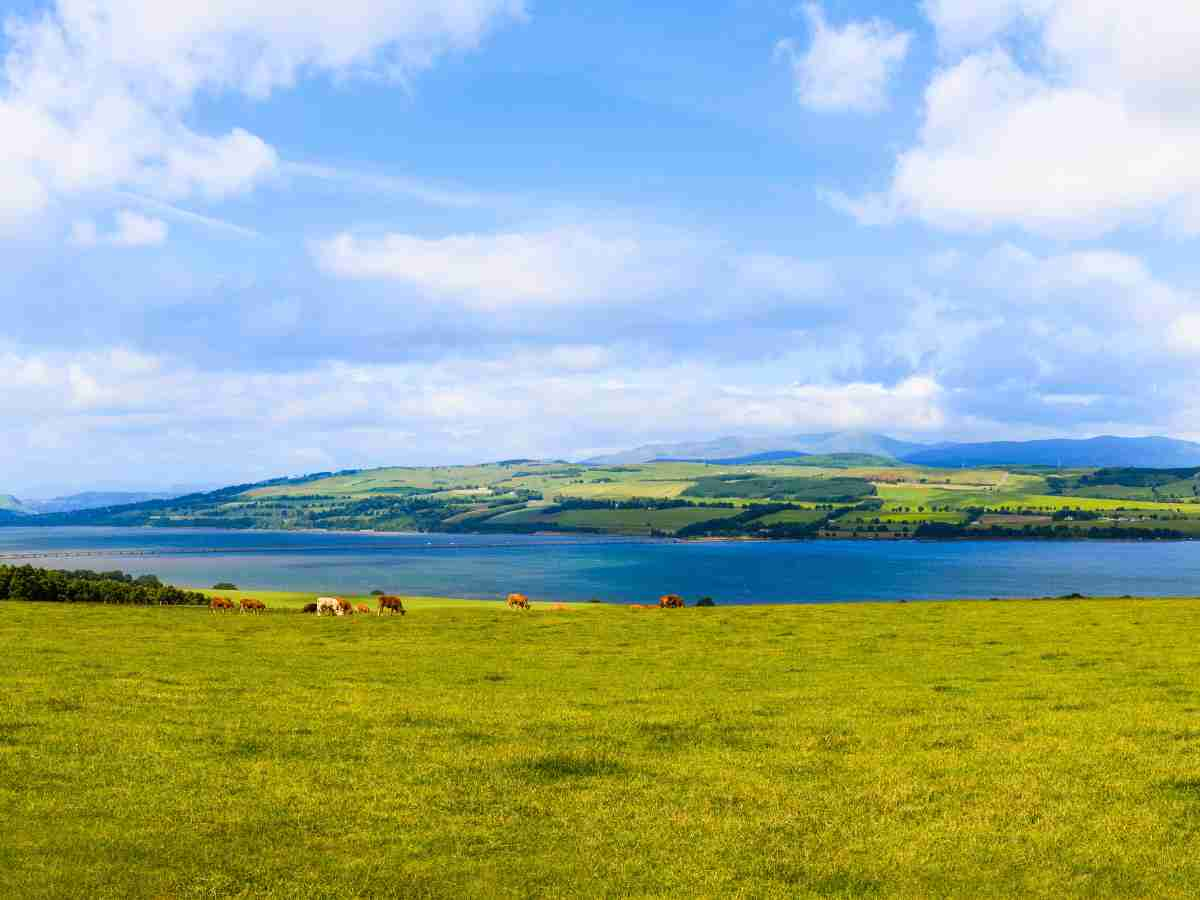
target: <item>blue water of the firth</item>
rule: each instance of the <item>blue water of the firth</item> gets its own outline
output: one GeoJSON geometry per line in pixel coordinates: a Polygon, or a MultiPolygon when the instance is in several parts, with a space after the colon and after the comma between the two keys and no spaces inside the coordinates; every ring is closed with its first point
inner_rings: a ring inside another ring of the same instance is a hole
{"type": "Polygon", "coordinates": [[[375,589],[401,594],[495,599],[515,590],[544,599],[645,602],[671,591],[692,599],[707,595],[722,603],[792,603],[873,600],[1054,596],[1074,592],[1095,596],[1146,595],[1200,596],[1200,542],[1014,541],[929,541],[683,542],[575,536],[381,534],[118,528],[0,528],[0,563],[149,573],[175,584],[205,588],[226,580],[244,588],[305,590],[317,593],[363,594],[375,589]]]}

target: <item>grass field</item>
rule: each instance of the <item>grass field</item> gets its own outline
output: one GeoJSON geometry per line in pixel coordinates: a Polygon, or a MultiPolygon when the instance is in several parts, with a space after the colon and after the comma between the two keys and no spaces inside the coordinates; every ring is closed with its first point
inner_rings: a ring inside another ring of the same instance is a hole
{"type": "MultiPolygon", "coordinates": [[[[863,512],[821,532],[852,533],[856,530],[911,538],[921,526],[961,523],[982,512],[993,517],[1076,509],[1100,513],[1108,522],[1090,527],[1056,524],[1080,537],[1113,530],[1131,509],[1149,515],[1190,516],[1194,521],[1172,529],[1184,537],[1200,533],[1200,480],[1179,477],[1181,470],[1081,469],[1034,471],[1018,468],[942,469],[900,464],[851,465],[854,459],[838,459],[838,465],[736,464],[660,462],[618,466],[591,466],[563,462],[511,461],[473,466],[399,467],[306,476],[180,500],[62,514],[43,524],[400,531],[525,531],[542,527],[632,535],[675,532],[691,524],[724,515],[649,508],[662,501],[723,502],[741,508],[755,504],[784,502],[794,509],[861,502],[863,512]],[[545,507],[573,499],[614,503],[637,500],[638,511],[620,509],[543,514],[545,507]],[[877,524],[872,521],[880,511],[890,516],[877,524]],[[1188,502],[1165,502],[1175,496],[1188,502]]],[[[730,527],[732,533],[756,537],[764,526],[794,534],[807,515],[762,522],[747,520],[730,527]]],[[[991,518],[995,528],[1016,531],[1030,522],[991,518]]],[[[1123,537],[1136,537],[1148,527],[1126,528],[1123,537]]]]}
{"type": "Polygon", "coordinates": [[[613,533],[637,534],[646,535],[652,531],[673,532],[692,523],[731,517],[738,514],[741,510],[710,507],[681,507],[656,510],[621,509],[617,510],[569,510],[556,514],[553,518],[556,523],[570,527],[598,528],[613,533]]]}
{"type": "MultiPolygon", "coordinates": [[[[316,601],[318,594],[290,591],[256,590],[252,589],[225,591],[191,586],[190,590],[196,590],[210,597],[217,596],[239,601],[244,598],[252,598],[260,600],[272,611],[280,610],[299,611],[307,604],[316,601]]],[[[433,609],[493,608],[499,600],[493,601],[435,597],[419,597],[403,596],[405,609],[421,611],[433,609]]],[[[365,603],[375,612],[377,605],[377,597],[365,595],[340,595],[352,603],[365,603]]]]}
{"type": "MultiPolygon", "coordinates": [[[[214,615],[202,609],[4,604],[0,632],[6,675],[0,718],[0,897],[139,897],[560,896],[1195,897],[1200,886],[1200,602],[1169,600],[920,603],[644,611],[589,605],[515,613],[497,605],[413,600],[405,618],[321,619],[278,610],[264,616],[214,615]]],[[[281,608],[302,597],[257,593],[281,608]]]]}

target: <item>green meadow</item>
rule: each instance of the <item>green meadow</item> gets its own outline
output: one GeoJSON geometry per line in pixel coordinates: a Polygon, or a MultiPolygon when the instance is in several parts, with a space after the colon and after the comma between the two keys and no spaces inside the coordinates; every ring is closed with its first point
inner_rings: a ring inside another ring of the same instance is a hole
{"type": "Polygon", "coordinates": [[[195,496],[39,517],[40,524],[451,532],[571,532],[692,537],[866,537],[1179,538],[1200,536],[1200,469],[945,469],[906,465],[853,453],[770,464],[715,464],[670,461],[612,466],[514,460],[477,466],[399,467],[312,475],[239,486],[195,496]]]}
{"type": "Polygon", "coordinates": [[[0,611],[0,655],[6,669],[0,717],[0,897],[458,897],[595,896],[762,897],[1196,897],[1200,891],[1200,601],[1143,599],[881,604],[652,610],[586,604],[519,613],[494,604],[414,598],[407,617],[314,618],[295,611],[303,595],[256,592],[272,608],[266,615],[214,614],[200,608],[139,608],[5,602],[0,611]]]}

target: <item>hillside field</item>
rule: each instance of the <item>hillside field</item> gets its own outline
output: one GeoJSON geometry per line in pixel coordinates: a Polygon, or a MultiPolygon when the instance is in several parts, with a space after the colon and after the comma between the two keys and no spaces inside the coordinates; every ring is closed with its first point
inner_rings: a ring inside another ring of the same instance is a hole
{"type": "Polygon", "coordinates": [[[805,538],[828,537],[1193,537],[1200,533],[1200,469],[1107,469],[1049,470],[1026,468],[937,469],[893,463],[861,465],[861,455],[819,457],[819,463],[723,464],[672,462],[602,466],[557,462],[511,461],[486,465],[380,469],[311,475],[241,486],[176,499],[34,517],[3,516],[3,524],[193,526],[238,528],[469,532],[580,532],[651,536],[805,538]]]}
{"type": "Polygon", "coordinates": [[[0,617],[0,653],[6,661],[5,703],[0,706],[0,897],[27,897],[675,896],[850,897],[1195,897],[1200,888],[1200,600],[1120,600],[927,603],[649,610],[587,604],[519,613],[491,604],[417,599],[405,618],[318,619],[292,611],[306,596],[278,594],[267,615],[213,614],[198,608],[144,608],[5,602],[0,617]]]}

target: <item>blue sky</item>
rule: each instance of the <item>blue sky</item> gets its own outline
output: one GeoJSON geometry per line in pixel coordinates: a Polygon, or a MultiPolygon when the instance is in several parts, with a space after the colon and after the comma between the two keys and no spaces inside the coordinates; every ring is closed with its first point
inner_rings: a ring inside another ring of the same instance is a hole
{"type": "Polygon", "coordinates": [[[1200,166],[1199,7],[1174,0],[982,0],[679,3],[607,3],[599,12],[536,0],[344,1],[299,17],[283,2],[64,0],[8,4],[0,85],[0,233],[0,360],[8,376],[1,400],[0,490],[33,496],[79,488],[232,482],[328,468],[583,454],[650,441],[751,433],[870,429],[918,440],[1162,433],[1199,438],[1194,370],[1200,353],[1200,166]]]}

